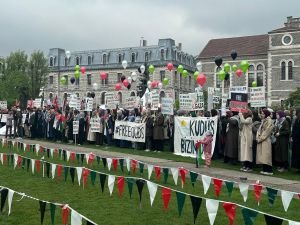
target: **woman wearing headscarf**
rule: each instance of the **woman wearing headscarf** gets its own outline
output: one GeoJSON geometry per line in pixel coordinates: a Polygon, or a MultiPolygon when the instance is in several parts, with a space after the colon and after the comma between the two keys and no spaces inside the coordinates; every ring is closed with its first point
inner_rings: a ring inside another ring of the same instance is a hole
{"type": "Polygon", "coordinates": [[[298,169],[298,173],[300,173],[300,147],[299,149],[300,143],[300,108],[297,108],[296,111],[296,115],[292,131],[292,167],[298,169]]]}
{"type": "Polygon", "coordinates": [[[257,142],[257,150],[256,163],[258,164],[262,164],[263,168],[263,169],[260,174],[269,175],[273,175],[272,168],[272,150],[271,135],[274,127],[273,122],[271,118],[271,113],[267,109],[263,109],[261,117],[262,117],[262,123],[260,127],[257,132],[256,138],[257,142]]]}
{"type": "Polygon", "coordinates": [[[256,159],[257,145],[256,137],[257,133],[258,130],[261,125],[261,117],[260,119],[258,111],[253,111],[253,119],[252,117],[253,122],[252,126],[253,140],[252,146],[253,158],[253,164],[252,166],[254,167],[256,163],[256,159]]]}

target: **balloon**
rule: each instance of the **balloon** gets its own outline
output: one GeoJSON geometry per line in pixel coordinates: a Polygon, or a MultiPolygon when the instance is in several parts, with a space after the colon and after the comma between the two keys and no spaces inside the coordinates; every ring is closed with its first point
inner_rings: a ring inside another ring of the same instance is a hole
{"type": "Polygon", "coordinates": [[[245,73],[247,72],[249,65],[248,61],[247,60],[243,60],[242,62],[241,60],[240,66],[241,70],[245,73]]]}
{"type": "Polygon", "coordinates": [[[223,81],[225,78],[226,74],[224,70],[220,70],[222,71],[219,71],[218,75],[220,80],[223,81]]]}
{"type": "Polygon", "coordinates": [[[75,66],[75,71],[79,71],[80,70],[80,66],[78,65],[75,66]]]}
{"type": "Polygon", "coordinates": [[[243,70],[239,69],[236,71],[236,75],[239,77],[243,76],[242,75],[242,71],[243,70]]]}
{"type": "Polygon", "coordinates": [[[93,98],[95,97],[95,93],[93,92],[89,95],[93,98]]]}
{"type": "Polygon", "coordinates": [[[66,79],[65,77],[61,77],[60,82],[62,85],[65,85],[67,80],[66,79]]]}
{"type": "Polygon", "coordinates": [[[237,52],[234,50],[231,51],[231,56],[234,61],[237,57],[237,52]]]}
{"type": "Polygon", "coordinates": [[[215,56],[215,63],[219,68],[221,66],[223,61],[221,56],[217,56],[216,58],[215,56]]]}
{"type": "Polygon", "coordinates": [[[130,82],[127,87],[128,90],[130,90],[131,86],[130,82]]]}
{"type": "Polygon", "coordinates": [[[74,84],[76,80],[75,79],[73,76],[70,80],[71,84],[74,84]]]}
{"type": "Polygon", "coordinates": [[[168,63],[167,65],[167,69],[170,71],[172,71],[174,67],[172,63],[168,63]]]}
{"type": "Polygon", "coordinates": [[[145,66],[143,65],[141,65],[140,68],[141,73],[144,73],[145,71],[145,66]]]}
{"type": "Polygon", "coordinates": [[[68,60],[70,58],[71,54],[71,52],[67,50],[65,53],[68,60]]]}
{"type": "Polygon", "coordinates": [[[151,89],[152,85],[151,83],[149,84],[147,84],[148,89],[151,89]]]}
{"type": "Polygon", "coordinates": [[[121,78],[121,82],[122,82],[126,79],[125,75],[122,75],[121,78]]]}
{"type": "Polygon", "coordinates": [[[151,86],[153,88],[155,88],[157,84],[156,81],[152,81],[151,86]]]}
{"type": "Polygon", "coordinates": [[[163,83],[165,86],[169,84],[169,79],[168,78],[164,78],[163,81],[163,83]]]}
{"type": "Polygon", "coordinates": [[[102,80],[106,80],[107,78],[107,73],[106,72],[102,72],[101,71],[100,76],[102,80]]]}
{"type": "Polygon", "coordinates": [[[147,82],[147,86],[151,85],[152,83],[153,82],[149,81],[147,82]]]}
{"type": "Polygon", "coordinates": [[[80,73],[77,69],[77,71],[75,71],[75,77],[77,80],[80,76],[80,73]]]}
{"type": "Polygon", "coordinates": [[[97,90],[98,86],[98,84],[97,83],[93,83],[93,90],[97,90]]]}
{"type": "Polygon", "coordinates": [[[159,89],[162,89],[163,85],[160,81],[158,84],[159,89]]]}
{"type": "Polygon", "coordinates": [[[202,70],[202,63],[201,62],[197,62],[196,66],[198,71],[201,72],[202,70]]]}
{"type": "Polygon", "coordinates": [[[228,73],[226,73],[225,78],[225,80],[228,80],[230,78],[230,74],[228,73]]]}
{"type": "Polygon", "coordinates": [[[137,80],[137,76],[136,72],[132,72],[131,77],[133,81],[136,81],[137,80]]]}
{"type": "Polygon", "coordinates": [[[123,85],[126,87],[130,84],[129,83],[128,79],[126,79],[123,81],[123,85]]]}
{"type": "Polygon", "coordinates": [[[91,93],[89,91],[87,94],[87,97],[91,97],[91,93]]]}
{"type": "Polygon", "coordinates": [[[197,82],[202,88],[206,82],[206,78],[205,74],[201,74],[200,75],[199,74],[197,78],[197,82]]]}
{"type": "Polygon", "coordinates": [[[122,63],[123,68],[126,69],[128,64],[126,60],[123,60],[122,63]]]}
{"type": "Polygon", "coordinates": [[[127,79],[130,85],[132,83],[132,79],[133,78],[129,77],[127,79]]]}
{"type": "Polygon", "coordinates": [[[182,65],[179,65],[177,69],[177,71],[181,74],[183,72],[184,68],[182,65]]]}
{"type": "Polygon", "coordinates": [[[86,68],[85,67],[81,67],[80,70],[82,74],[84,74],[86,70],[86,68]]]}
{"type": "Polygon", "coordinates": [[[255,81],[252,82],[252,87],[257,87],[257,82],[255,81]]]}
{"type": "Polygon", "coordinates": [[[149,73],[152,74],[154,73],[155,67],[152,65],[150,65],[148,71],[149,69],[149,73]]]}
{"type": "Polygon", "coordinates": [[[235,73],[238,69],[238,66],[234,64],[232,67],[232,69],[235,73]]]}
{"type": "Polygon", "coordinates": [[[115,86],[116,91],[119,91],[121,88],[121,84],[119,83],[118,82],[115,86]]]}
{"type": "Polygon", "coordinates": [[[196,81],[199,74],[199,71],[195,71],[194,74],[194,78],[196,81]]]}
{"type": "Polygon", "coordinates": [[[184,78],[187,78],[188,74],[188,71],[187,70],[183,70],[182,74],[184,78]]]}
{"type": "Polygon", "coordinates": [[[226,73],[230,72],[230,64],[226,63],[224,66],[224,70],[226,73]]]}

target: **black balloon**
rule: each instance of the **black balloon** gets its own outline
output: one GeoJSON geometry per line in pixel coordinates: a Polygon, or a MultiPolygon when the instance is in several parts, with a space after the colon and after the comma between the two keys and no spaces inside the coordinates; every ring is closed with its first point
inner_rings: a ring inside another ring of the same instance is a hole
{"type": "Polygon", "coordinates": [[[75,79],[73,76],[70,80],[71,84],[74,84],[76,80],[75,79]]]}
{"type": "Polygon", "coordinates": [[[93,92],[89,95],[93,98],[95,97],[95,93],[93,92]]]}
{"type": "Polygon", "coordinates": [[[128,84],[127,89],[130,90],[131,86],[131,84],[128,84]]]}
{"type": "Polygon", "coordinates": [[[237,52],[234,50],[231,51],[231,56],[234,61],[237,57],[237,52]]]}
{"type": "Polygon", "coordinates": [[[137,69],[140,74],[141,72],[141,71],[140,67],[137,69]]]}
{"type": "Polygon", "coordinates": [[[216,58],[215,56],[215,63],[219,68],[221,66],[223,61],[221,56],[217,56],[216,58]]]}
{"type": "Polygon", "coordinates": [[[225,80],[229,80],[230,76],[230,74],[228,73],[226,73],[225,78],[225,80]]]}
{"type": "Polygon", "coordinates": [[[87,94],[87,97],[90,97],[91,95],[91,93],[89,91],[87,94]]]}
{"type": "Polygon", "coordinates": [[[122,82],[126,79],[125,75],[122,75],[121,78],[121,82],[122,82]]]}

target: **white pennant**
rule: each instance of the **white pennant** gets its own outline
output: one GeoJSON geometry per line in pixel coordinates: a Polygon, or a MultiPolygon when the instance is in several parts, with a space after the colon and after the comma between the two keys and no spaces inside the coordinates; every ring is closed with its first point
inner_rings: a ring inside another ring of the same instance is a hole
{"type": "Polygon", "coordinates": [[[23,147],[25,153],[26,150],[27,144],[23,143],[23,147]]]}
{"type": "Polygon", "coordinates": [[[243,197],[245,203],[247,200],[248,194],[249,184],[245,183],[241,183],[237,184],[239,185],[240,192],[243,197]]]}
{"type": "Polygon", "coordinates": [[[35,167],[35,159],[31,159],[32,175],[33,173],[34,175],[35,167]]]}
{"type": "Polygon", "coordinates": [[[108,178],[108,186],[110,194],[111,196],[113,191],[115,179],[115,175],[109,175],[108,178]]]}
{"type": "Polygon", "coordinates": [[[130,172],[130,161],[132,161],[128,158],[126,158],[126,164],[128,172],[130,172]]]}
{"type": "Polygon", "coordinates": [[[286,212],[287,212],[289,206],[292,199],[294,195],[294,193],[287,191],[281,190],[281,197],[283,206],[286,212]]]}
{"type": "Polygon", "coordinates": [[[82,173],[83,168],[81,167],[76,167],[77,174],[79,186],[80,186],[80,184],[82,173]]]}
{"type": "Polygon", "coordinates": [[[289,221],[289,225],[300,225],[300,222],[293,221],[289,220],[288,223],[289,221]]]}
{"type": "Polygon", "coordinates": [[[52,168],[51,166],[52,172],[52,179],[56,178],[55,177],[56,165],[57,164],[51,164],[52,168]]]}
{"type": "Polygon", "coordinates": [[[151,177],[151,176],[153,169],[153,165],[147,164],[148,172],[148,179],[152,178],[151,177]]]}
{"type": "Polygon", "coordinates": [[[18,155],[16,154],[14,154],[14,170],[16,168],[18,160],[18,155]]]}
{"type": "Polygon", "coordinates": [[[8,209],[8,214],[9,216],[11,212],[12,198],[13,200],[14,191],[9,189],[8,194],[8,203],[9,211],[8,209]]]}
{"type": "Polygon", "coordinates": [[[3,166],[3,153],[0,153],[0,159],[3,166]]]}
{"type": "Polygon", "coordinates": [[[171,170],[173,178],[175,185],[177,185],[178,179],[178,168],[171,168],[171,170]]]}
{"type": "Polygon", "coordinates": [[[51,158],[53,158],[54,153],[54,149],[52,147],[50,150],[51,158]]]}
{"type": "Polygon", "coordinates": [[[204,192],[204,194],[206,194],[210,186],[211,180],[212,178],[208,176],[204,175],[202,175],[202,180],[204,192]]]}
{"type": "Polygon", "coordinates": [[[111,158],[107,158],[107,163],[109,172],[111,169],[112,159],[111,158]]]}
{"type": "Polygon", "coordinates": [[[15,141],[13,139],[12,142],[13,148],[15,144],[15,141]]]}
{"type": "Polygon", "coordinates": [[[157,186],[158,188],[157,184],[150,182],[152,181],[147,181],[147,186],[149,191],[150,199],[150,203],[152,207],[153,202],[157,192],[157,186]]]}
{"type": "Polygon", "coordinates": [[[209,219],[210,223],[210,225],[213,225],[217,214],[219,205],[219,201],[217,200],[210,199],[206,199],[206,206],[209,219]]]}
{"type": "Polygon", "coordinates": [[[69,162],[70,156],[70,151],[66,151],[67,162],[68,160],[69,162]]]}
{"type": "Polygon", "coordinates": [[[2,148],[5,144],[5,139],[2,139],[2,148]]]}
{"type": "Polygon", "coordinates": [[[86,161],[87,166],[88,165],[89,155],[89,153],[86,153],[85,155],[86,161]]]}
{"type": "Polygon", "coordinates": [[[35,145],[36,153],[37,157],[38,156],[40,148],[40,146],[41,145],[37,144],[35,145]]]}
{"type": "Polygon", "coordinates": [[[72,210],[71,213],[71,225],[82,225],[82,215],[77,212],[74,210],[72,210]]]}

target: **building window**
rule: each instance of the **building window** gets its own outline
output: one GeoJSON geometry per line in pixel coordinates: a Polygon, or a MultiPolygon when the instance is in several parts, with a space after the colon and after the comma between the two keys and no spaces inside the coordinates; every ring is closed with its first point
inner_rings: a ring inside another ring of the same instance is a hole
{"type": "Polygon", "coordinates": [[[287,63],[283,62],[281,64],[281,80],[285,80],[286,78],[286,64],[287,63]]]}
{"type": "Polygon", "coordinates": [[[191,76],[189,76],[189,89],[193,88],[191,86],[191,76]]]}
{"type": "Polygon", "coordinates": [[[53,57],[50,57],[49,64],[50,67],[53,67],[54,63],[54,61],[53,57]]]}
{"type": "Polygon", "coordinates": [[[91,65],[92,63],[92,56],[88,56],[88,65],[91,65]]]}
{"type": "Polygon", "coordinates": [[[293,80],[293,63],[294,62],[290,61],[288,63],[288,80],[293,80]]]}
{"type": "Polygon", "coordinates": [[[132,53],[131,56],[131,62],[133,62],[134,63],[136,58],[135,57],[135,53],[132,53]]]}
{"type": "Polygon", "coordinates": [[[182,82],[182,74],[180,74],[180,87],[181,89],[183,85],[182,82]]]}
{"type": "Polygon", "coordinates": [[[92,78],[91,74],[87,74],[87,85],[91,85],[92,83],[92,78]]]}
{"type": "Polygon", "coordinates": [[[122,54],[119,54],[118,57],[118,63],[121,64],[122,62],[122,54]]]}
{"type": "Polygon", "coordinates": [[[122,104],[122,93],[120,92],[118,92],[118,99],[120,104],[122,104]]]}
{"type": "Polygon", "coordinates": [[[165,50],[163,49],[160,50],[160,54],[161,58],[160,56],[161,60],[165,60],[165,50]]]}
{"type": "Polygon", "coordinates": [[[135,96],[135,92],[131,92],[130,96],[133,97],[135,96]]]}
{"type": "Polygon", "coordinates": [[[162,83],[165,77],[165,71],[160,71],[160,80],[162,83]]]}
{"type": "Polygon", "coordinates": [[[80,58],[78,57],[76,57],[76,65],[80,65],[80,58]]]}
{"type": "Polygon", "coordinates": [[[223,69],[221,67],[217,67],[216,69],[216,73],[215,77],[216,81],[216,88],[221,88],[222,86],[222,82],[219,77],[218,72],[223,69]]]}
{"type": "Polygon", "coordinates": [[[122,73],[117,73],[117,82],[121,82],[122,73]]]}
{"type": "Polygon", "coordinates": [[[248,87],[252,87],[252,84],[255,80],[255,67],[252,65],[251,64],[248,68],[248,87]]]}
{"type": "Polygon", "coordinates": [[[67,66],[68,64],[68,59],[69,58],[65,57],[64,62],[64,66],[67,66]]]}
{"type": "Polygon", "coordinates": [[[107,64],[107,55],[105,54],[103,54],[102,62],[104,65],[107,64]]]}
{"type": "Polygon", "coordinates": [[[174,82],[176,86],[177,84],[177,71],[174,71],[174,76],[175,82],[174,82]]]}
{"type": "Polygon", "coordinates": [[[69,85],[68,84],[68,75],[64,75],[64,77],[66,81],[65,86],[69,85]]]}
{"type": "Polygon", "coordinates": [[[263,82],[264,78],[263,77],[264,71],[263,71],[264,69],[262,64],[258,64],[260,65],[257,65],[257,70],[256,79],[257,85],[258,87],[262,87],[263,86],[263,82]]]}
{"type": "Polygon", "coordinates": [[[107,77],[104,81],[102,78],[101,82],[102,86],[104,86],[108,84],[109,74],[107,74],[107,77]]]}
{"type": "Polygon", "coordinates": [[[80,82],[80,78],[75,78],[75,85],[79,86],[80,82]]]}
{"type": "Polygon", "coordinates": [[[147,52],[145,52],[145,62],[148,62],[149,60],[149,53],[147,52]]]}
{"type": "Polygon", "coordinates": [[[53,85],[53,76],[49,76],[49,84],[52,85],[53,85]]]}
{"type": "Polygon", "coordinates": [[[101,104],[103,105],[107,104],[105,102],[105,93],[107,92],[102,92],[101,97],[101,104]]]}

